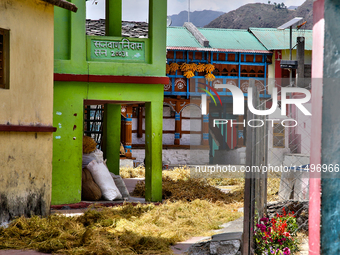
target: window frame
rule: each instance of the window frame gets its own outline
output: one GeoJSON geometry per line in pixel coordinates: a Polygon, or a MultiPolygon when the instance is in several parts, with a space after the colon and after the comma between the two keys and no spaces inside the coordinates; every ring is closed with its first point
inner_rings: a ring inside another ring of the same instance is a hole
{"type": "Polygon", "coordinates": [[[0,70],[0,81],[0,89],[9,89],[9,73],[10,65],[9,67],[10,59],[10,45],[9,47],[10,41],[9,39],[10,35],[10,30],[6,29],[0,28],[0,68],[2,68],[2,70],[0,70]]]}

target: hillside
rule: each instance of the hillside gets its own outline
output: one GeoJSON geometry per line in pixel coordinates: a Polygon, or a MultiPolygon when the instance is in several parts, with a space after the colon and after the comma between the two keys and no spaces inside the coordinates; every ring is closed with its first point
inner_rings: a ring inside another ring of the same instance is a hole
{"type": "Polygon", "coordinates": [[[233,11],[224,14],[212,21],[204,27],[215,28],[221,28],[246,29],[250,27],[269,28],[274,28],[278,27],[291,19],[295,17],[303,17],[307,24],[303,27],[306,29],[312,29],[313,23],[313,18],[312,14],[313,6],[313,0],[308,0],[305,2],[295,10],[289,10],[285,8],[278,8],[272,4],[265,4],[259,3],[251,4],[247,4],[233,11]]]}
{"type": "MultiPolygon", "coordinates": [[[[202,10],[204,11],[198,11],[190,12],[190,22],[191,22],[197,27],[203,27],[221,15],[225,13],[223,12],[207,10],[202,10]]],[[[172,22],[171,26],[183,26],[183,23],[188,21],[188,12],[186,11],[181,11],[179,14],[171,15],[172,22]]]]}

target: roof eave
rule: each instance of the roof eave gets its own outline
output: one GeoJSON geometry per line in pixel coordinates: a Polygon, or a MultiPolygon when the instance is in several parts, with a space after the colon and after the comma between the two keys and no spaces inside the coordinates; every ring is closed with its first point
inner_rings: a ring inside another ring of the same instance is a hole
{"type": "Polygon", "coordinates": [[[271,54],[274,52],[267,50],[254,50],[236,49],[229,49],[211,48],[203,48],[191,47],[173,46],[167,46],[167,49],[170,50],[187,50],[198,51],[202,51],[221,52],[229,52],[254,53],[258,53],[271,54]]]}
{"type": "Polygon", "coordinates": [[[65,0],[41,0],[43,1],[54,5],[71,11],[73,12],[77,12],[78,8],[73,4],[65,0]]]}

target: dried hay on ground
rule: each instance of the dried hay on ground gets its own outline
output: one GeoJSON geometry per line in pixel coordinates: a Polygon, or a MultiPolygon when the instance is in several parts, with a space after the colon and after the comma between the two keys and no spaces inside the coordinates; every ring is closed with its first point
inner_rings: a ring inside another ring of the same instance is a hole
{"type": "Polygon", "coordinates": [[[13,221],[7,229],[0,228],[0,249],[34,249],[39,251],[63,254],[172,254],[169,248],[174,243],[185,240],[193,236],[207,235],[213,229],[218,229],[221,224],[239,218],[242,214],[236,211],[242,204],[227,205],[223,203],[212,203],[201,200],[195,200],[191,202],[168,202],[159,205],[147,204],[134,206],[130,204],[111,208],[101,208],[101,210],[88,210],[83,216],[75,217],[66,217],[62,215],[53,215],[46,218],[41,218],[37,216],[30,218],[21,217],[13,221]]]}
{"type": "MultiPolygon", "coordinates": [[[[180,201],[178,200],[192,201],[198,199],[214,202],[220,201],[218,202],[228,203],[239,202],[243,201],[244,193],[243,187],[235,190],[229,193],[224,193],[219,189],[208,184],[205,180],[197,179],[177,180],[173,180],[168,177],[164,177],[162,184],[162,198],[167,199],[171,201],[180,201]]],[[[134,196],[145,197],[145,185],[144,181],[139,181],[136,186],[132,194],[134,196]]]]}
{"type": "Polygon", "coordinates": [[[142,166],[138,166],[137,168],[121,167],[120,170],[120,176],[123,178],[144,178],[145,176],[145,168],[142,166]]]}
{"type": "MultiPolygon", "coordinates": [[[[163,170],[162,175],[164,177],[168,177],[173,180],[186,180],[190,178],[190,168],[188,167],[184,166],[182,167],[178,167],[168,170],[163,170]]],[[[215,186],[241,185],[244,185],[244,178],[205,178],[205,179],[210,185],[215,186]]],[[[124,167],[120,168],[120,176],[123,178],[144,178],[145,176],[145,168],[142,166],[140,166],[136,168],[130,168],[124,167]]]]}

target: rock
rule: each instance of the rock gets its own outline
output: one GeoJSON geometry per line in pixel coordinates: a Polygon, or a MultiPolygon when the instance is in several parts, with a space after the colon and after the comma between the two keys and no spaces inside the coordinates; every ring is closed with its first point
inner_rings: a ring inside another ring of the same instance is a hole
{"type": "Polygon", "coordinates": [[[236,255],[240,248],[241,241],[239,240],[231,240],[229,241],[211,241],[210,244],[210,254],[215,255],[236,255]]]}
{"type": "Polygon", "coordinates": [[[240,250],[242,237],[242,232],[230,232],[228,233],[223,233],[215,235],[212,236],[212,239],[210,245],[210,254],[216,254],[221,255],[219,254],[231,255],[235,255],[240,250]]]}
{"type": "Polygon", "coordinates": [[[206,242],[203,242],[194,244],[189,248],[188,253],[190,255],[210,255],[210,241],[206,242]]]}
{"type": "MultiPolygon", "coordinates": [[[[147,38],[148,36],[148,23],[144,22],[124,21],[122,21],[122,36],[125,37],[143,38],[147,38]]],[[[93,20],[86,19],[86,34],[89,35],[104,36],[105,34],[105,19],[93,20]]]]}
{"type": "Polygon", "coordinates": [[[188,251],[188,254],[193,255],[236,255],[241,254],[240,251],[241,244],[242,232],[233,232],[229,233],[225,233],[214,235],[212,236],[212,240],[205,242],[197,243],[191,246],[188,251]]]}

